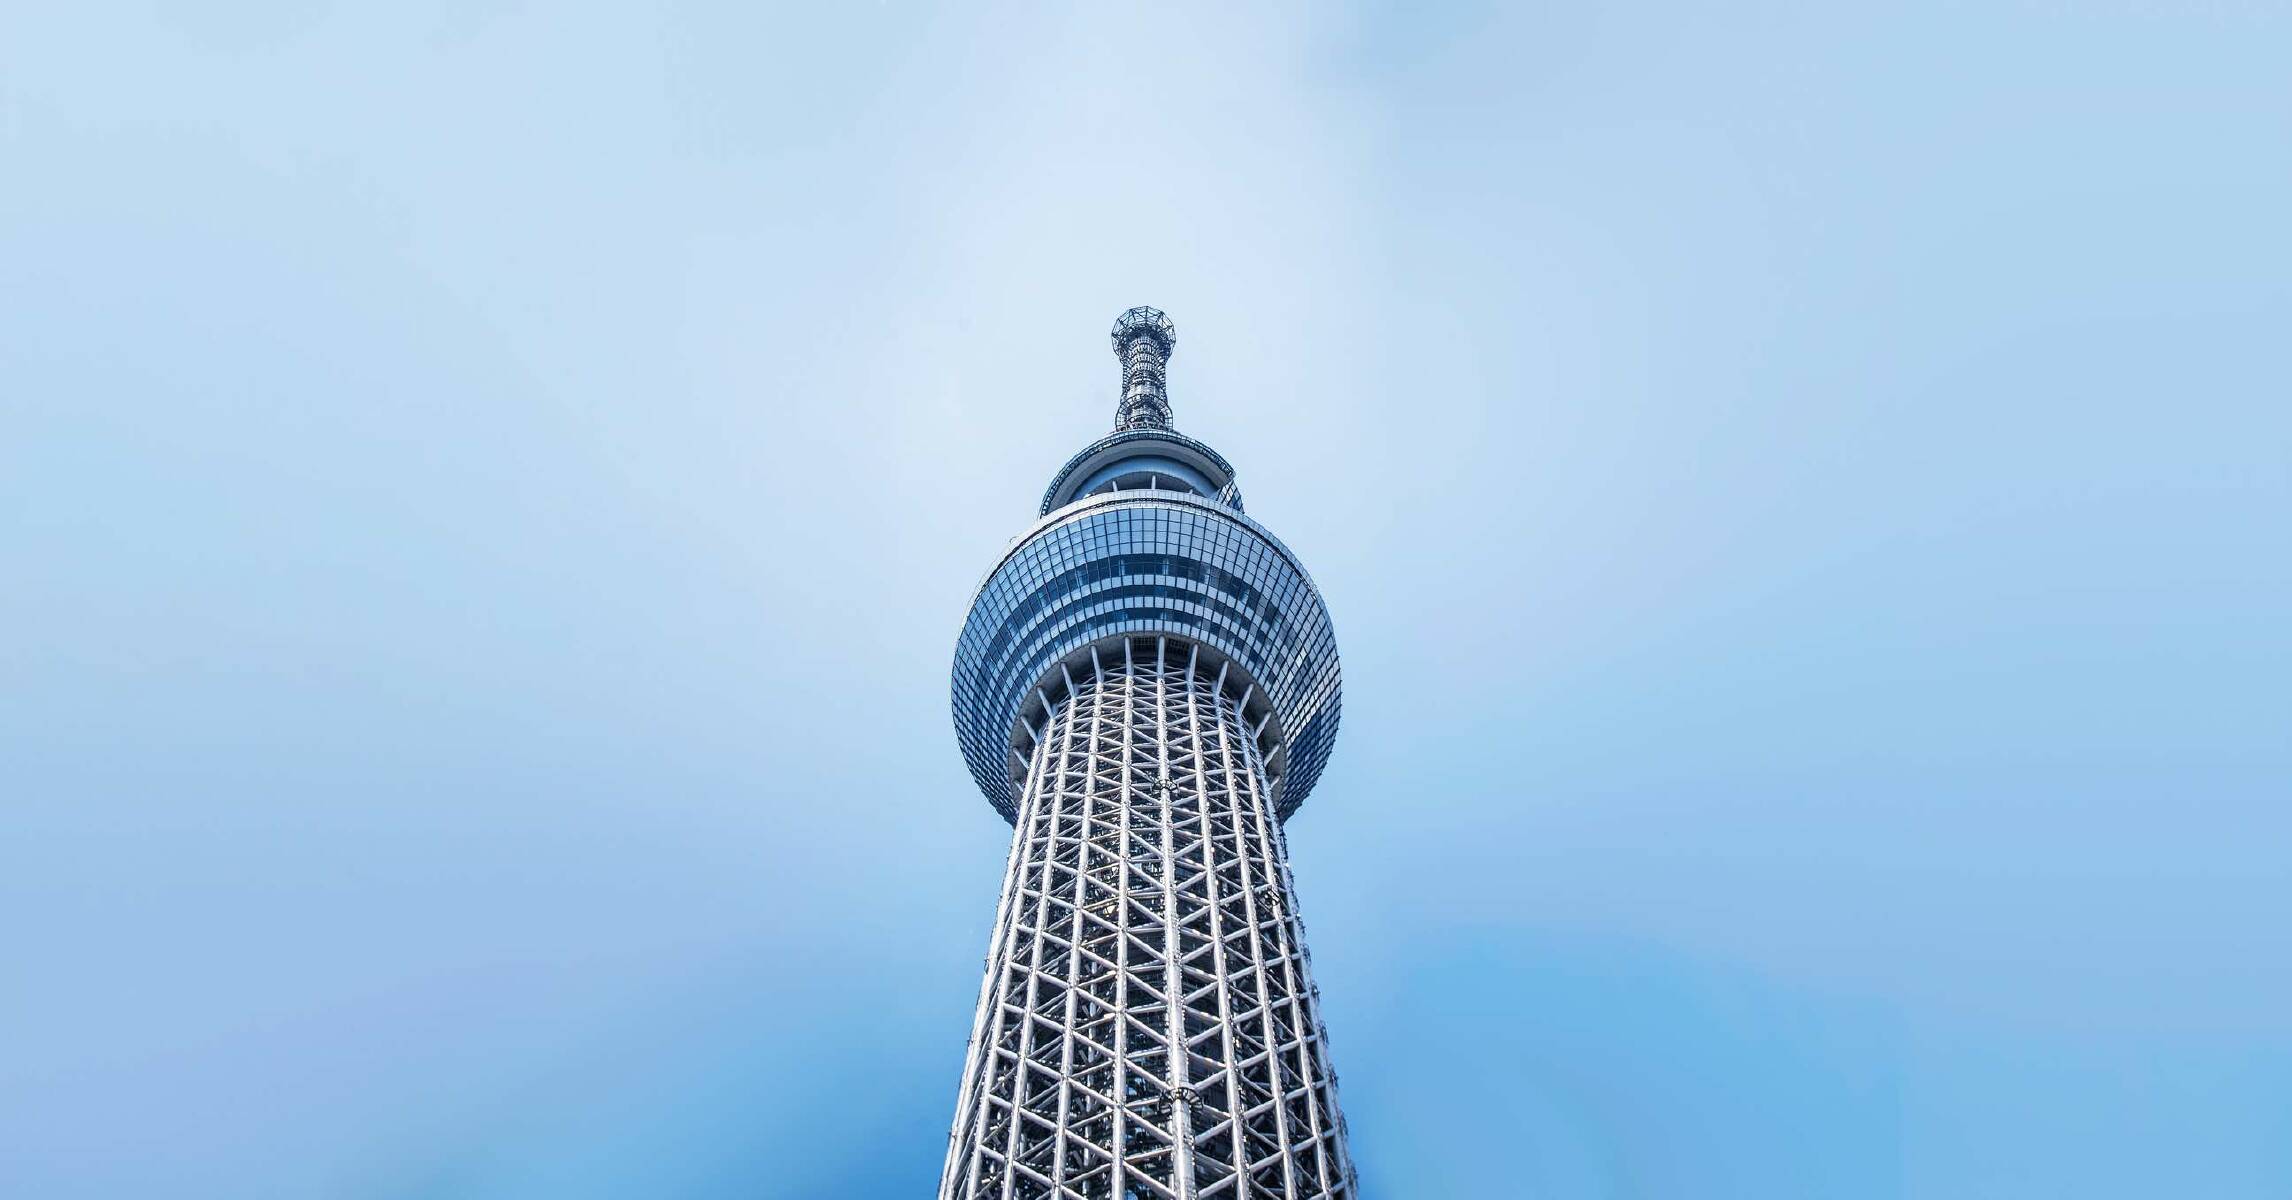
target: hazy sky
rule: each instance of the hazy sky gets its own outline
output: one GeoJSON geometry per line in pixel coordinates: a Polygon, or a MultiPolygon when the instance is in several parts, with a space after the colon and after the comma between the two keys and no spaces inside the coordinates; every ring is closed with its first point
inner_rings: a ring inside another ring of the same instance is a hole
{"type": "Polygon", "coordinates": [[[1237,463],[1252,507],[1317,573],[1346,659],[1344,732],[1291,845],[1368,1197],[2284,1197],[2292,1173],[2292,13],[2237,2],[1502,8],[1178,7],[582,6],[13,4],[0,13],[0,1194],[29,1197],[537,1200],[926,1196],[935,1185],[1009,831],[968,783],[949,729],[945,673],[968,594],[1069,452],[1109,426],[1118,378],[1105,330],[1132,303],[1172,313],[1176,420],[1237,463]]]}

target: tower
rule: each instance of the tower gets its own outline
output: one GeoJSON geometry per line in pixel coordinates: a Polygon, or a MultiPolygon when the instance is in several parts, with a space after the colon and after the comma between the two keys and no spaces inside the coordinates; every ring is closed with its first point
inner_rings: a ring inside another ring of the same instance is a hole
{"type": "Polygon", "coordinates": [[[1140,306],[1120,315],[1111,336],[1124,375],[1115,431],[1083,448],[1052,479],[1037,516],[980,583],[958,643],[952,674],[954,724],[970,770],[987,799],[1015,828],[941,1184],[940,1198],[1350,1198],[1357,1195],[1280,824],[1301,805],[1329,756],[1340,714],[1340,669],[1328,612],[1305,569],[1280,541],[1245,514],[1231,465],[1207,445],[1175,432],[1164,379],[1176,332],[1164,313],[1140,306]]]}

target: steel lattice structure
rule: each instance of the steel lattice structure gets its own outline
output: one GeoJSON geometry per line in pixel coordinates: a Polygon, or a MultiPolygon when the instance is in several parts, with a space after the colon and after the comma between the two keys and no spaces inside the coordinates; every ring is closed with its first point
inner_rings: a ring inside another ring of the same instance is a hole
{"type": "Polygon", "coordinates": [[[1294,555],[1243,513],[1231,466],[1206,446],[1173,432],[1162,381],[1175,330],[1158,310],[1126,311],[1112,334],[1125,379],[1116,432],[1075,456],[1054,481],[1043,513],[982,583],[958,646],[954,684],[958,736],[983,791],[1016,827],[941,1185],[941,1198],[1352,1197],[1357,1194],[1280,824],[1301,803],[1327,757],[1339,710],[1338,662],[1324,604],[1294,555]]]}

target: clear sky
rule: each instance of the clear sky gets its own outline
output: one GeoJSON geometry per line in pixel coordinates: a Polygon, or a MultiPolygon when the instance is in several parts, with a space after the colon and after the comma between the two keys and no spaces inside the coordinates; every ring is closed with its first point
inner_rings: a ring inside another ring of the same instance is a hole
{"type": "Polygon", "coordinates": [[[1069,452],[1109,426],[1117,381],[1105,329],[1130,304],[1174,315],[1176,420],[1237,463],[1252,506],[1318,574],[1346,657],[1344,733],[1291,842],[1365,1193],[1378,1197],[2285,1197],[2292,1173],[2292,14],[2263,3],[1383,7],[618,6],[9,4],[0,19],[0,1195],[447,1200],[919,1197],[935,1185],[1008,832],[968,783],[949,731],[945,672],[969,591],[1069,452]]]}

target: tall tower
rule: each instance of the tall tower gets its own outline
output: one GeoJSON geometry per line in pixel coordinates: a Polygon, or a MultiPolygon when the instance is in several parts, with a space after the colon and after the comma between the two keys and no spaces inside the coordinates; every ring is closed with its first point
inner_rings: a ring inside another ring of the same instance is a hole
{"type": "Polygon", "coordinates": [[[1244,512],[1231,465],[1209,446],[1174,431],[1164,379],[1176,332],[1164,313],[1140,306],[1121,314],[1111,335],[1124,378],[1115,431],[1083,448],[1054,476],[1037,516],[980,584],[958,644],[952,672],[954,722],[969,768],[988,800],[1015,828],[940,1191],[941,1198],[1349,1198],[1357,1195],[1280,825],[1306,798],[1329,755],[1338,723],[1341,675],[1330,620],[1320,595],[1295,555],[1244,512]]]}

